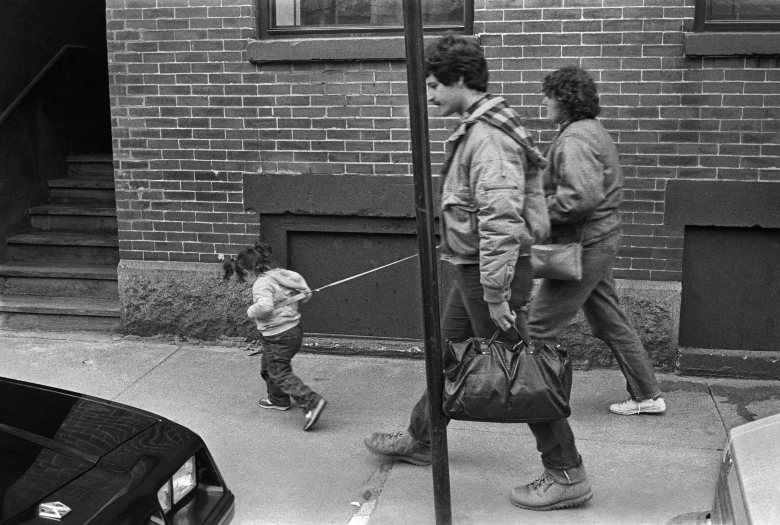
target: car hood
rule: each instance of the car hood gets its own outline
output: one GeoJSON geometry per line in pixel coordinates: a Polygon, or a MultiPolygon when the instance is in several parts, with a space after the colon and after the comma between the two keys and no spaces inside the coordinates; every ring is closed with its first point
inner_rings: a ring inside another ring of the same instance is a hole
{"type": "Polygon", "coordinates": [[[780,454],[778,454],[778,435],[780,431],[780,413],[753,421],[731,429],[728,447],[734,465],[728,477],[727,485],[734,491],[739,491],[739,495],[731,495],[732,503],[748,515],[752,523],[780,523],[780,505],[778,501],[778,486],[780,486],[780,454]]]}
{"type": "Polygon", "coordinates": [[[0,523],[39,502],[55,491],[93,468],[101,458],[141,432],[160,421],[151,414],[125,406],[66,391],[0,377],[0,473],[0,523]]]}

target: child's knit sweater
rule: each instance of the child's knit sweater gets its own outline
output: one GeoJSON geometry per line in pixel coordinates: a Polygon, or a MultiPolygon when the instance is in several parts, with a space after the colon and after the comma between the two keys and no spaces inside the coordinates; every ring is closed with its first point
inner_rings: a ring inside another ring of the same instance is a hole
{"type": "MultiPolygon", "coordinates": [[[[256,321],[258,330],[265,336],[271,336],[276,335],[292,328],[298,324],[301,316],[298,310],[299,301],[276,309],[275,305],[298,293],[311,291],[303,277],[294,271],[283,269],[272,269],[260,275],[253,285],[253,304],[247,309],[247,315],[256,321]]],[[[308,295],[301,302],[306,302],[312,296],[308,295]]]]}

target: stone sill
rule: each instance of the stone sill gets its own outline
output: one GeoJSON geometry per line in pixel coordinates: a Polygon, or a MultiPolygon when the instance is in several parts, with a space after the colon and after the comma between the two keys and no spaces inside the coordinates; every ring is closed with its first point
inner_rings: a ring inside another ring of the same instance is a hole
{"type": "Polygon", "coordinates": [[[741,32],[711,32],[707,33],[685,33],[684,52],[686,56],[775,56],[780,55],[780,33],[772,32],[741,32]]]}
{"type": "Polygon", "coordinates": [[[386,37],[318,38],[296,39],[256,40],[249,42],[247,49],[249,60],[254,63],[295,62],[302,61],[342,61],[365,60],[405,60],[405,45],[403,36],[386,37]]]}
{"type": "MultiPolygon", "coordinates": [[[[324,38],[254,40],[249,42],[247,49],[249,61],[256,63],[319,61],[405,60],[405,47],[404,36],[393,36],[330,37],[324,38]]],[[[780,33],[740,33],[713,32],[709,33],[685,33],[685,56],[749,56],[753,55],[772,56],[780,56],[780,33]]],[[[426,43],[436,37],[425,37],[426,43]]]]}
{"type": "MultiPolygon", "coordinates": [[[[339,37],[310,38],[300,39],[283,39],[253,40],[248,43],[247,50],[249,61],[255,63],[302,62],[313,61],[405,61],[406,57],[405,42],[404,36],[348,36],[344,35],[339,37]]],[[[425,45],[439,37],[434,35],[424,37],[425,45]]]]}

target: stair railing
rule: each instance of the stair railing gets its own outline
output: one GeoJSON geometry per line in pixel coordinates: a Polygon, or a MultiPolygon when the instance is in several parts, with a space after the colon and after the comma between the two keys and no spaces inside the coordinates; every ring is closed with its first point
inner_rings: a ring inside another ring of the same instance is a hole
{"type": "Polygon", "coordinates": [[[64,56],[69,52],[74,51],[82,51],[87,50],[87,46],[71,45],[65,45],[60,49],[28,84],[0,115],[0,127],[19,105],[20,106],[24,99],[58,62],[64,56]]]}
{"type": "Polygon", "coordinates": [[[67,170],[65,160],[79,136],[71,130],[84,103],[81,97],[76,96],[84,87],[81,77],[87,61],[72,59],[79,58],[88,47],[76,45],[64,45],[45,65],[0,115],[0,168],[3,180],[3,190],[0,194],[0,262],[8,259],[7,237],[30,227],[29,208],[46,201],[49,196],[48,180],[66,176],[67,170]],[[65,101],[72,101],[77,104],[69,104],[65,101]]]}

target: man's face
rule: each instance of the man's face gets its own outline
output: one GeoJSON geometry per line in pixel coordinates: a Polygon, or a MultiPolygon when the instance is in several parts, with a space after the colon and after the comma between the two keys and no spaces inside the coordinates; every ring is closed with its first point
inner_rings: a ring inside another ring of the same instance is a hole
{"type": "Polygon", "coordinates": [[[458,82],[448,86],[441,84],[434,74],[430,74],[426,80],[428,91],[428,103],[439,107],[439,116],[445,117],[454,114],[462,114],[465,110],[465,97],[468,92],[462,78],[458,82]]]}

